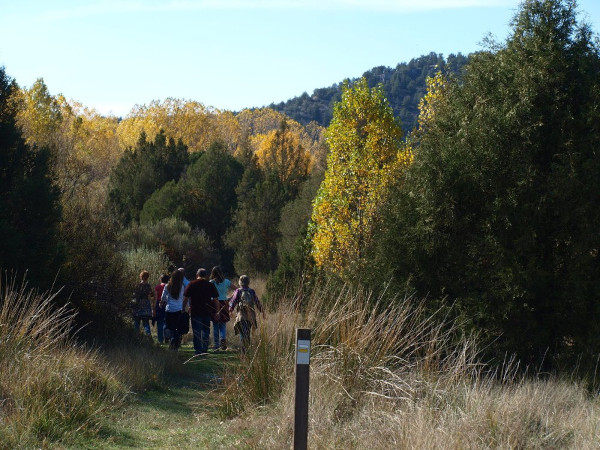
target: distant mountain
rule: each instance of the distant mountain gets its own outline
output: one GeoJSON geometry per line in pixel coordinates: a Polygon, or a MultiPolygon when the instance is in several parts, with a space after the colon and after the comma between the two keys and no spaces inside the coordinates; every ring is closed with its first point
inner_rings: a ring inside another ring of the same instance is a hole
{"type": "MultiPolygon", "coordinates": [[[[379,83],[383,84],[386,96],[394,111],[395,116],[399,117],[402,122],[402,126],[405,131],[410,131],[417,123],[419,101],[426,92],[426,78],[434,75],[438,72],[460,74],[461,70],[468,62],[468,56],[450,54],[446,59],[440,54],[432,53],[411,60],[407,63],[400,63],[394,68],[381,66],[373,68],[363,74],[371,87],[379,83]]],[[[269,105],[273,109],[283,113],[304,125],[314,121],[326,127],[329,123],[332,117],[334,103],[341,100],[341,82],[328,87],[314,90],[312,95],[305,93],[288,101],[269,105]]]]}

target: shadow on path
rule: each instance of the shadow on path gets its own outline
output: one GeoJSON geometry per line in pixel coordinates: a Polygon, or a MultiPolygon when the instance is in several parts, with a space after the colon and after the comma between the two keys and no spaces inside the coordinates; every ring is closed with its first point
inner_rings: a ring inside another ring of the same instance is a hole
{"type": "Polygon", "coordinates": [[[239,355],[233,351],[211,353],[198,357],[194,357],[193,347],[185,345],[179,349],[178,356],[182,364],[174,373],[166,373],[161,385],[135,395],[125,407],[111,414],[98,432],[99,443],[90,443],[90,448],[195,448],[199,445],[214,444],[218,441],[220,446],[231,437],[223,435],[222,421],[218,417],[215,408],[224,369],[239,364],[239,355]]]}

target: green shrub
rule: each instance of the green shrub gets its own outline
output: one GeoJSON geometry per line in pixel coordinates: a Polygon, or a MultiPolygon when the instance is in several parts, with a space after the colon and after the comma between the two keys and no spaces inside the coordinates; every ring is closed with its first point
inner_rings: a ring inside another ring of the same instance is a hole
{"type": "Polygon", "coordinates": [[[123,254],[126,264],[126,269],[128,273],[128,279],[131,280],[131,289],[133,292],[133,288],[139,281],[139,275],[142,270],[147,270],[150,275],[149,281],[152,285],[160,279],[161,275],[167,273],[169,267],[172,263],[164,253],[158,250],[151,249],[144,247],[124,251],[123,254]]]}
{"type": "Polygon", "coordinates": [[[120,239],[124,248],[129,250],[143,248],[159,251],[177,266],[190,267],[197,269],[200,264],[208,267],[218,264],[220,260],[219,255],[211,241],[204,231],[192,228],[186,221],[173,217],[150,224],[141,225],[133,224],[121,233],[120,239]]]}

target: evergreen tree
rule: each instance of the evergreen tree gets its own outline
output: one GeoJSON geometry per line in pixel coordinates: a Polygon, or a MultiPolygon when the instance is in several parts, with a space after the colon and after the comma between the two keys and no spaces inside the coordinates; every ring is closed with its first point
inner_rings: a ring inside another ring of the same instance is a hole
{"type": "Polygon", "coordinates": [[[150,224],[171,217],[176,217],[180,218],[183,216],[184,208],[183,195],[180,186],[174,179],[166,183],[160,188],[156,190],[144,204],[142,211],[140,213],[140,224],[150,224]]]}
{"type": "Polygon", "coordinates": [[[111,173],[109,182],[108,205],[124,225],[133,221],[137,221],[145,203],[155,191],[171,180],[178,181],[188,161],[187,147],[180,140],[176,145],[173,139],[167,140],[165,133],[161,131],[155,138],[154,142],[148,142],[145,133],[141,134],[138,143],[134,149],[126,150],[122,157],[111,173]]]}
{"type": "Polygon", "coordinates": [[[214,142],[196,162],[189,167],[184,178],[179,183],[180,193],[183,203],[182,217],[193,226],[204,230],[219,249],[222,247],[222,240],[227,230],[231,225],[231,216],[237,205],[237,198],[235,190],[241,178],[244,168],[236,159],[227,152],[225,146],[219,142],[214,142]]]}
{"type": "Polygon", "coordinates": [[[234,262],[235,270],[239,273],[255,274],[259,273],[266,274],[275,269],[277,265],[277,245],[280,234],[278,230],[281,209],[285,203],[285,191],[277,174],[273,171],[265,173],[260,170],[256,157],[245,151],[243,157],[246,162],[246,166],[241,180],[236,189],[238,200],[238,206],[234,214],[232,226],[227,233],[225,243],[235,253],[234,262]]]}
{"type": "Polygon", "coordinates": [[[516,351],[525,362],[547,364],[555,357],[587,351],[598,353],[600,346],[598,321],[600,285],[599,268],[600,184],[600,53],[589,28],[576,22],[575,1],[566,0],[527,0],[513,21],[513,32],[505,44],[471,56],[471,61],[461,83],[453,82],[442,88],[422,129],[413,136],[415,160],[388,206],[387,230],[380,242],[379,261],[394,269],[397,280],[412,280],[419,293],[452,301],[472,320],[472,325],[486,334],[501,357],[504,351],[516,351]]]}
{"type": "Polygon", "coordinates": [[[311,240],[308,234],[309,225],[313,210],[313,201],[323,180],[324,174],[322,170],[314,170],[301,187],[300,192],[297,198],[285,204],[282,209],[280,222],[278,230],[280,237],[277,248],[278,254],[278,264],[276,269],[269,278],[267,288],[269,298],[275,302],[289,292],[296,292],[299,283],[304,283],[309,271],[314,270],[314,262],[310,255],[311,247],[311,240]]]}
{"type": "Polygon", "coordinates": [[[51,172],[51,151],[47,148],[38,148],[27,145],[16,124],[16,113],[11,98],[18,89],[16,82],[10,78],[2,67],[0,71],[0,153],[2,160],[0,167],[0,252],[0,267],[4,270],[14,269],[22,274],[27,270],[29,282],[34,285],[49,288],[52,281],[58,272],[62,251],[57,239],[57,227],[61,217],[60,193],[53,180],[51,172]]]}
{"type": "MultiPolygon", "coordinates": [[[[370,88],[381,84],[385,95],[391,106],[395,116],[399,118],[405,130],[412,130],[417,122],[419,101],[426,92],[426,79],[433,76],[439,71],[445,74],[460,75],[469,58],[461,54],[450,54],[445,60],[441,54],[432,52],[403,63],[398,64],[395,68],[380,66],[365,72],[362,77],[366,79],[370,88]]],[[[328,126],[333,117],[334,105],[340,101],[342,96],[343,82],[326,88],[315,89],[312,95],[304,93],[300,96],[278,104],[271,104],[270,107],[305,125],[313,121],[324,127],[328,126]]],[[[356,82],[359,78],[353,78],[351,82],[356,82]]]]}

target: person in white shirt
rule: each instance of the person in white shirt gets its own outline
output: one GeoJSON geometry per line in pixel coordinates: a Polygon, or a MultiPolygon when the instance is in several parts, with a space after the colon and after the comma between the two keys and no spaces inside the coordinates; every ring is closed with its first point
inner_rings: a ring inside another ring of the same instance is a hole
{"type": "Polygon", "coordinates": [[[161,306],[165,306],[165,339],[169,339],[170,345],[170,349],[177,351],[181,343],[180,317],[182,313],[184,292],[183,282],[184,274],[181,270],[175,270],[172,274],[167,285],[164,287],[161,299],[161,306]]]}

